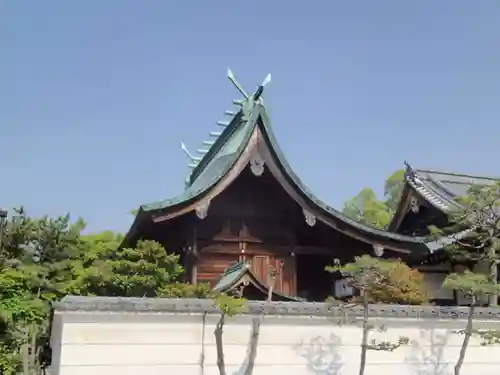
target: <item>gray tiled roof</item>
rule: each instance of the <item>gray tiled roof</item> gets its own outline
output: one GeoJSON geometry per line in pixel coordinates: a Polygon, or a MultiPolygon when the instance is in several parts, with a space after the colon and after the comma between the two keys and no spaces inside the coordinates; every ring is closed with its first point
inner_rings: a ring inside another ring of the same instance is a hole
{"type": "MultiPolygon", "coordinates": [[[[195,299],[165,299],[106,297],[89,297],[67,296],[53,306],[56,312],[121,312],[144,313],[219,313],[218,309],[211,300],[195,299]]],[[[273,316],[336,316],[334,315],[363,316],[363,306],[355,305],[340,307],[325,303],[301,302],[271,302],[250,301],[246,302],[248,314],[263,314],[273,316]]],[[[468,307],[415,306],[394,305],[370,305],[369,316],[374,317],[429,318],[449,319],[466,318],[468,314],[468,307]]],[[[475,316],[480,319],[487,320],[500,320],[500,308],[492,307],[476,308],[475,316]]]]}
{"type": "MultiPolygon", "coordinates": [[[[460,208],[457,198],[466,195],[473,186],[478,185],[490,185],[499,181],[499,178],[473,176],[464,174],[444,172],[426,169],[413,169],[409,164],[405,162],[406,167],[405,178],[405,182],[416,192],[431,205],[446,213],[454,209],[460,208]]],[[[445,236],[433,241],[425,243],[431,253],[443,248],[444,246],[449,245],[455,241],[466,237],[471,232],[470,228],[450,236],[445,236]]]]}
{"type": "Polygon", "coordinates": [[[499,181],[499,178],[473,176],[469,175],[454,173],[450,173],[425,169],[412,169],[408,164],[405,178],[407,183],[425,199],[434,206],[444,211],[451,209],[457,206],[456,199],[467,194],[470,188],[476,185],[490,185],[499,181]]]}

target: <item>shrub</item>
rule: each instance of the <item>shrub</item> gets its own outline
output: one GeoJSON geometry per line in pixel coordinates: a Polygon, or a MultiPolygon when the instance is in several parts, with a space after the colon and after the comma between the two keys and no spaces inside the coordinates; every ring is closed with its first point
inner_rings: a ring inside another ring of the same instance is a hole
{"type": "Polygon", "coordinates": [[[380,283],[371,286],[370,291],[370,302],[375,303],[390,303],[397,304],[420,305],[429,303],[429,294],[424,281],[424,275],[419,271],[410,267],[399,260],[387,261],[391,263],[388,274],[384,276],[380,283]]]}
{"type": "MultiPolygon", "coordinates": [[[[421,305],[429,303],[429,294],[424,279],[424,275],[417,270],[410,267],[402,261],[398,260],[377,259],[370,256],[357,257],[354,262],[341,266],[326,267],[331,272],[339,271],[346,277],[352,278],[350,285],[360,292],[361,284],[365,285],[362,288],[368,297],[368,303],[374,303],[401,304],[412,305],[421,305]]],[[[363,300],[360,295],[351,298],[351,302],[359,303],[363,300]]]]}

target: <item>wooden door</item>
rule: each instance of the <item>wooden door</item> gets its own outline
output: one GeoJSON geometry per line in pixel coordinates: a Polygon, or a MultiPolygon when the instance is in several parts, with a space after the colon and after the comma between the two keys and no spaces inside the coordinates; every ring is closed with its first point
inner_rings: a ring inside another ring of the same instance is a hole
{"type": "Polygon", "coordinates": [[[295,257],[291,256],[281,256],[259,255],[254,255],[251,260],[251,264],[252,272],[260,282],[268,287],[270,282],[269,277],[269,272],[272,270],[280,270],[276,275],[276,278],[274,290],[277,292],[292,296],[295,296],[296,292],[296,270],[295,257]]]}
{"type": "Polygon", "coordinates": [[[281,284],[281,293],[291,296],[296,296],[296,260],[295,256],[287,256],[279,259],[280,262],[282,262],[281,276],[280,280],[281,284]]]}

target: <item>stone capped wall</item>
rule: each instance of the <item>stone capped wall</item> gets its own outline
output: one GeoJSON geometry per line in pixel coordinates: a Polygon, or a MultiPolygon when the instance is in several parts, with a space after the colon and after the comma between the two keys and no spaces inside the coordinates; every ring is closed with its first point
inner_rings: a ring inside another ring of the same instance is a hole
{"type": "MultiPolygon", "coordinates": [[[[219,313],[210,300],[192,300],[68,297],[55,306],[52,334],[53,361],[51,375],[217,375],[215,339],[213,334],[219,313]]],[[[360,324],[354,321],[363,315],[360,306],[340,309],[321,303],[273,302],[248,302],[248,313],[228,319],[224,334],[227,375],[244,373],[252,318],[264,313],[254,375],[349,375],[358,373],[361,336],[360,324]],[[350,322],[345,324],[346,316],[350,322]]],[[[455,332],[465,327],[468,309],[455,307],[424,307],[373,305],[370,309],[370,319],[380,329],[370,332],[370,340],[395,342],[401,337],[409,338],[409,343],[390,352],[369,350],[365,375],[451,375],[463,337],[455,332]]],[[[481,346],[477,339],[472,339],[467,354],[462,375],[500,375],[500,346],[481,346]]],[[[481,308],[477,311],[476,328],[500,329],[500,308],[481,308]]]]}

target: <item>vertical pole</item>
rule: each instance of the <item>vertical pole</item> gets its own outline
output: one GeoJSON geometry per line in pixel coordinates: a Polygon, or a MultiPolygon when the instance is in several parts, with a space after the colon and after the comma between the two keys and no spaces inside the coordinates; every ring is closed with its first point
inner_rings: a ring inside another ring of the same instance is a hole
{"type": "Polygon", "coordinates": [[[4,210],[0,209],[0,252],[3,248],[3,244],[4,230],[6,222],[6,220],[8,212],[4,210]]]}

